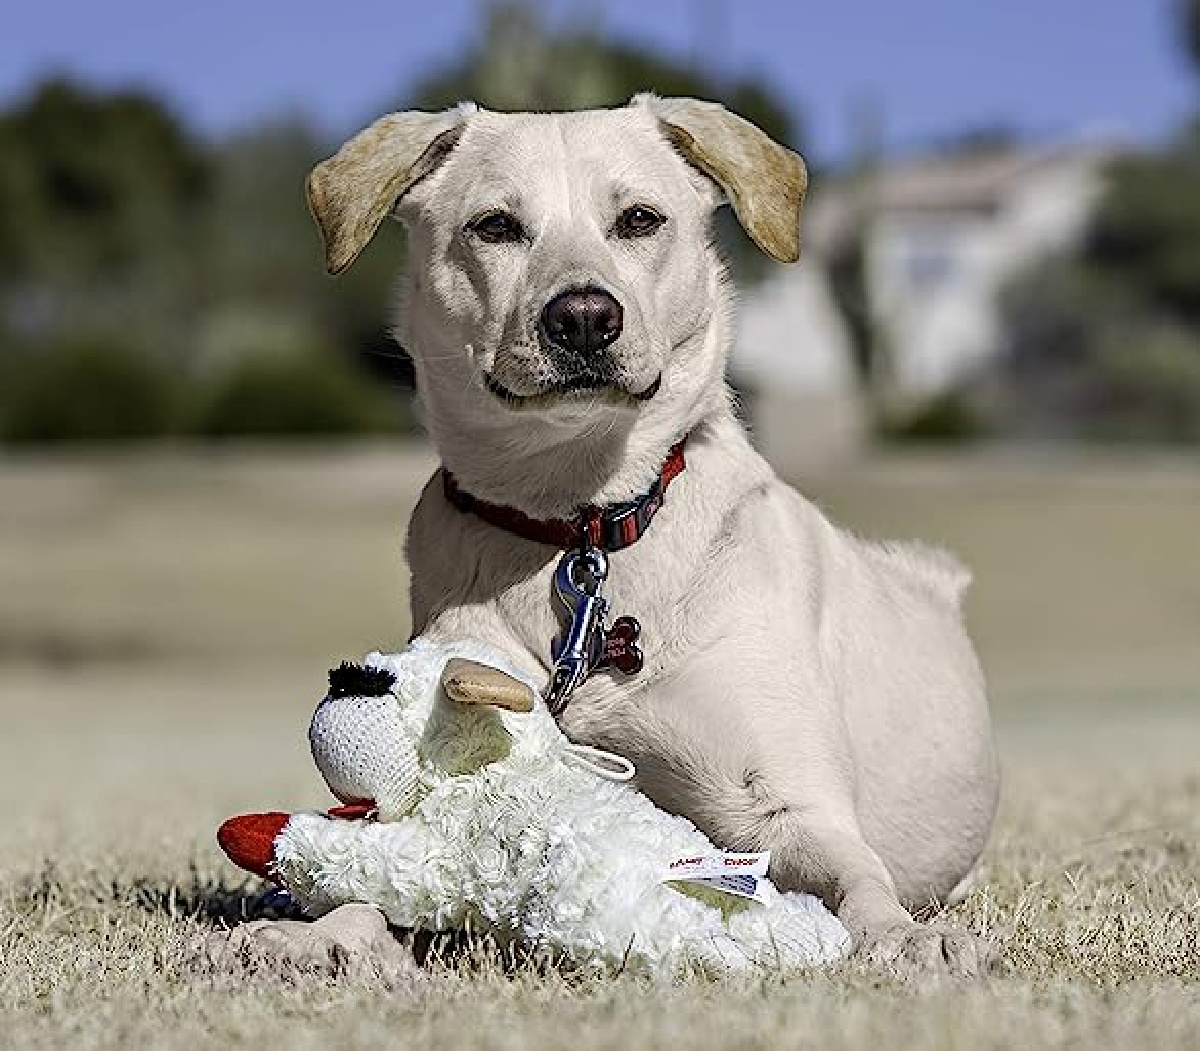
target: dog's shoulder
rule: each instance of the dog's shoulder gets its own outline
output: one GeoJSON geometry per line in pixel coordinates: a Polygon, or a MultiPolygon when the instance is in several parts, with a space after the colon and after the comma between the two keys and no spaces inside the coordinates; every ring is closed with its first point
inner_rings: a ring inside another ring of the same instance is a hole
{"type": "Polygon", "coordinates": [[[806,564],[822,567],[826,580],[833,581],[859,578],[873,592],[898,588],[917,597],[927,597],[959,608],[972,580],[971,572],[954,554],[940,547],[917,540],[879,540],[865,537],[832,520],[824,509],[790,486],[777,481],[771,493],[800,529],[799,553],[807,552],[806,564]]]}
{"type": "Polygon", "coordinates": [[[969,569],[956,555],[940,547],[916,540],[894,541],[871,541],[855,537],[855,542],[867,559],[893,576],[903,579],[907,584],[955,606],[960,606],[973,579],[969,569]]]}

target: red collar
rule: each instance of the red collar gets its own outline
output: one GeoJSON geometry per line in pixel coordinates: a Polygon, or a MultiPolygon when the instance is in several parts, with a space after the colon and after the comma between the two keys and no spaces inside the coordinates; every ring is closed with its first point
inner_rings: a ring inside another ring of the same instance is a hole
{"type": "Polygon", "coordinates": [[[632,545],[646,532],[653,518],[663,504],[667,487],[685,469],[684,438],[672,447],[655,481],[647,492],[629,501],[603,507],[587,506],[573,519],[535,519],[514,508],[482,501],[461,489],[453,475],[442,467],[443,488],[447,499],[462,512],[474,514],[490,524],[526,539],[567,550],[589,546],[612,552],[632,545]]]}

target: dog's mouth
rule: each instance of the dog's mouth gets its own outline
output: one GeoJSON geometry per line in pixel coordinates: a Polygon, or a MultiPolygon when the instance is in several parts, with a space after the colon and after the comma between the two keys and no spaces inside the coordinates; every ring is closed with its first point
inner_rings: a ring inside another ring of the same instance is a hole
{"type": "Polygon", "coordinates": [[[483,380],[487,390],[512,408],[524,410],[543,408],[567,401],[598,400],[609,404],[635,407],[651,400],[659,391],[663,379],[660,372],[646,388],[639,391],[632,391],[600,376],[588,374],[581,374],[558,381],[530,394],[519,394],[509,389],[489,373],[483,373],[483,380]]]}

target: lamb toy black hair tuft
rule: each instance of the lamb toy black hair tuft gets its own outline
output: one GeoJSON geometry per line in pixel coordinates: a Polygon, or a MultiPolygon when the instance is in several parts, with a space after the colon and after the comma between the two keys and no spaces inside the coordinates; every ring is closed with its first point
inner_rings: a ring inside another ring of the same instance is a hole
{"type": "Polygon", "coordinates": [[[396,676],[386,668],[343,661],[339,666],[330,670],[328,675],[329,685],[328,696],[332,698],[355,697],[376,697],[388,695],[396,683],[396,676]]]}

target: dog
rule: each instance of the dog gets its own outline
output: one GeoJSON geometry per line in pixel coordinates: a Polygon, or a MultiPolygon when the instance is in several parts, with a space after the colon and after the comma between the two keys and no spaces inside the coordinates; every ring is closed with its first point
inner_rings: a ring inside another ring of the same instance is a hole
{"type": "Polygon", "coordinates": [[[312,171],[307,190],[334,275],[346,269],[389,215],[407,227],[407,257],[399,288],[396,336],[413,357],[426,423],[443,465],[419,498],[407,535],[414,634],[436,641],[482,638],[554,692],[568,737],[632,759],[640,788],[659,806],[688,818],[725,850],[771,852],[770,874],[781,889],[814,891],[843,920],[868,958],[903,969],[969,976],[985,968],[989,947],[970,933],[916,922],[912,913],[959,900],[968,888],[994,818],[999,778],[983,678],[960,612],[968,574],[949,554],[914,544],[874,545],[839,529],[772,472],[740,424],[724,375],[731,334],[731,292],[709,229],[713,210],[728,203],[752,241],[777,261],[797,260],[807,173],[800,157],[718,103],[641,95],[622,108],[553,114],[490,112],[467,103],[442,113],[400,112],[380,118],[312,171]],[[634,543],[607,545],[603,596],[609,610],[636,619],[636,669],[606,666],[591,653],[581,682],[558,683],[551,645],[564,634],[560,548],[537,529],[577,522],[581,557],[626,527],[630,506],[641,509],[634,543]]]}

